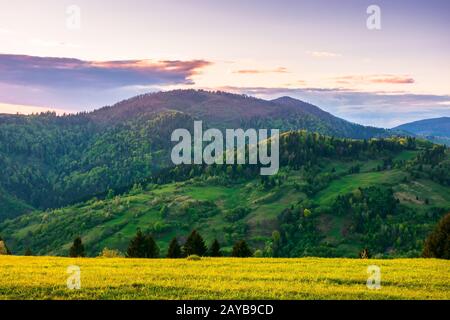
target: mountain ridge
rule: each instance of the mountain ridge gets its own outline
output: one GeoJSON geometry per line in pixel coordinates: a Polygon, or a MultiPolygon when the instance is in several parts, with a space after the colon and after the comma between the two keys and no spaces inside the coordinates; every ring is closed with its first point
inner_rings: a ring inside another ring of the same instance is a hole
{"type": "Polygon", "coordinates": [[[443,135],[450,137],[450,117],[439,117],[435,118],[432,118],[419,120],[403,124],[396,127],[393,129],[401,129],[406,131],[410,131],[416,134],[431,134],[429,135],[436,134],[436,130],[440,130],[443,135]],[[434,127],[438,124],[439,128],[434,127]],[[431,131],[423,131],[426,129],[431,131]]]}
{"type": "Polygon", "coordinates": [[[433,142],[443,144],[450,145],[450,117],[437,117],[439,118],[434,118],[419,120],[403,124],[396,127],[391,130],[398,130],[418,136],[429,140],[433,142]]]}
{"type": "MultiPolygon", "coordinates": [[[[276,128],[283,132],[303,130],[341,138],[367,139],[390,135],[387,130],[357,125],[333,116],[317,107],[299,100],[285,97],[269,101],[253,97],[223,92],[213,92],[201,90],[174,90],[140,95],[94,111],[61,116],[51,113],[24,116],[20,115],[0,116],[0,165],[3,169],[0,173],[0,188],[13,199],[18,199],[35,208],[43,209],[59,207],[97,195],[107,193],[109,189],[120,190],[149,177],[165,167],[170,166],[171,132],[178,128],[190,128],[195,120],[203,120],[206,127],[227,128],[276,128]]],[[[17,215],[26,212],[28,207],[18,205],[17,215]]],[[[14,212],[0,213],[0,218],[15,216],[14,212]]]]}
{"type": "Polygon", "coordinates": [[[266,100],[250,96],[218,91],[212,91],[188,89],[184,90],[163,91],[139,95],[96,110],[88,114],[92,119],[103,120],[114,123],[123,119],[138,116],[147,116],[152,113],[173,110],[179,111],[207,122],[212,126],[223,128],[227,126],[234,127],[238,126],[247,128],[253,126],[257,127],[263,123],[272,125],[281,123],[281,130],[292,130],[305,129],[331,135],[350,138],[368,138],[388,135],[388,131],[384,129],[360,125],[337,117],[313,105],[291,97],[283,97],[271,100],[266,100]]]}

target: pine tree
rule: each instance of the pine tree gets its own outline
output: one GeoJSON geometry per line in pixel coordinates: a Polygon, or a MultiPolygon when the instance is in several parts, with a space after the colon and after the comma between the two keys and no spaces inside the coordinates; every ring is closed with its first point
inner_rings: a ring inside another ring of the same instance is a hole
{"type": "Polygon", "coordinates": [[[155,241],[151,235],[146,235],[145,238],[145,246],[144,250],[145,254],[145,258],[157,258],[159,255],[159,248],[155,241]]]}
{"type": "Polygon", "coordinates": [[[130,242],[129,246],[127,250],[127,257],[134,258],[154,258],[158,257],[159,253],[159,248],[151,235],[144,235],[139,228],[136,235],[130,242]]]}
{"type": "Polygon", "coordinates": [[[83,243],[82,245],[82,241],[81,237],[77,237],[74,241],[72,247],[70,248],[69,255],[71,257],[84,257],[85,255],[85,249],[83,243]]]}
{"type": "Polygon", "coordinates": [[[212,257],[221,257],[222,255],[221,251],[220,250],[220,245],[217,239],[215,239],[212,243],[210,248],[209,251],[209,255],[212,257]]]}
{"type": "Polygon", "coordinates": [[[145,238],[141,230],[139,228],[135,236],[130,242],[126,255],[131,258],[143,258],[144,256],[145,238]]]}
{"type": "Polygon", "coordinates": [[[424,245],[423,256],[429,258],[450,259],[450,212],[440,220],[440,221],[434,230],[429,236],[426,240],[424,245]]]}
{"type": "Polygon", "coordinates": [[[176,237],[171,240],[168,250],[167,257],[168,258],[181,258],[182,255],[181,248],[178,242],[176,237]]]}
{"type": "Polygon", "coordinates": [[[252,252],[245,241],[243,240],[236,242],[234,246],[233,245],[232,256],[235,257],[250,257],[252,256],[252,252]]]}
{"type": "Polygon", "coordinates": [[[200,256],[204,256],[207,251],[207,248],[203,239],[199,233],[195,230],[193,230],[187,239],[183,249],[185,256],[196,255],[200,256]]]}

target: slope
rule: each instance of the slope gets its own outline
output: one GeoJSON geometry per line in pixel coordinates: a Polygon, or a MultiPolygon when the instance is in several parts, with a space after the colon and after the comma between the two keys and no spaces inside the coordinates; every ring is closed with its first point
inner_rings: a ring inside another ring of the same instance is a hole
{"type": "Polygon", "coordinates": [[[101,199],[95,197],[89,201],[51,211],[36,212],[0,224],[0,232],[12,249],[19,253],[30,247],[35,253],[66,255],[73,238],[78,235],[82,236],[90,255],[97,255],[104,247],[117,248],[124,251],[138,227],[153,234],[164,254],[171,239],[176,236],[182,241],[193,228],[198,229],[209,243],[217,237],[228,254],[235,240],[245,239],[268,256],[337,256],[356,257],[359,251],[367,246],[373,254],[386,257],[420,255],[423,241],[436,222],[450,207],[450,183],[438,180],[431,169],[428,159],[438,159],[435,166],[450,160],[447,150],[437,158],[429,151],[429,145],[420,143],[414,145],[412,139],[407,144],[404,139],[394,140],[348,141],[323,137],[300,132],[283,135],[284,156],[280,173],[270,178],[261,178],[248,167],[235,166],[230,170],[223,166],[213,167],[179,167],[153,181],[145,182],[122,194],[101,199]],[[279,231],[280,237],[273,236],[273,231],[279,231]]]}
{"type": "MultiPolygon", "coordinates": [[[[187,90],[175,90],[144,95],[125,100],[111,107],[106,107],[93,112],[74,115],[57,116],[53,113],[25,116],[0,114],[0,186],[8,197],[18,199],[26,204],[39,209],[55,208],[106,194],[110,189],[120,192],[156,173],[162,168],[170,166],[169,156],[171,147],[170,134],[176,128],[189,128],[195,119],[205,120],[205,126],[224,128],[278,128],[284,131],[302,129],[342,137],[365,138],[387,134],[384,130],[360,126],[335,117],[314,106],[292,99],[282,99],[270,101],[230,93],[187,90]]],[[[9,207],[8,212],[0,211],[0,222],[4,216],[14,217],[25,212],[9,207]]]]}

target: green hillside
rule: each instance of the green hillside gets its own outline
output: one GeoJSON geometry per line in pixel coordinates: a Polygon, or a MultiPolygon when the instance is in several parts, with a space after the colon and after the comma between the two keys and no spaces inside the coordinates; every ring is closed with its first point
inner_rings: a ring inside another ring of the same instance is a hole
{"type": "Polygon", "coordinates": [[[170,239],[176,236],[182,241],[192,229],[198,229],[209,244],[216,237],[227,253],[235,241],[245,239],[265,256],[335,256],[356,257],[362,248],[368,248],[372,254],[381,257],[420,256],[424,240],[440,217],[450,209],[449,153],[447,149],[411,139],[391,139],[362,141],[331,138],[303,132],[293,132],[281,136],[281,168],[278,174],[269,178],[259,176],[257,169],[250,166],[176,167],[135,186],[126,193],[100,198],[55,210],[37,211],[0,224],[0,232],[12,250],[19,253],[30,247],[36,254],[66,255],[75,236],[81,235],[90,255],[95,257],[104,247],[117,248],[124,251],[138,227],[154,235],[164,256],[170,239]]]}
{"type": "MultiPolygon", "coordinates": [[[[147,177],[167,164],[171,132],[189,122],[193,122],[192,118],[180,113],[167,111],[144,118],[135,118],[110,127],[105,123],[92,120],[88,115],[83,114],[60,117],[50,113],[30,116],[0,116],[0,187],[6,196],[18,199],[32,207],[40,209],[53,208],[89,199],[96,195],[106,194],[109,188],[115,189],[126,188],[147,177]]],[[[6,209],[0,208],[0,222],[6,217],[18,216],[25,211],[20,207],[11,206],[6,209]]]]}
{"type": "MultiPolygon", "coordinates": [[[[176,90],[143,95],[88,113],[61,116],[51,113],[25,116],[21,115],[0,115],[0,187],[6,196],[17,199],[29,206],[42,210],[59,207],[87,200],[95,196],[103,196],[111,189],[124,191],[134,184],[147,178],[170,164],[169,157],[172,145],[170,135],[177,128],[191,128],[195,119],[204,121],[205,127],[228,128],[277,128],[283,131],[304,129],[338,137],[357,138],[369,138],[387,135],[386,130],[357,125],[331,115],[314,106],[295,99],[270,101],[230,93],[187,90],[176,90]]],[[[21,206],[0,207],[0,223],[7,217],[19,216],[25,212],[21,206]]]]}
{"type": "Polygon", "coordinates": [[[137,228],[153,234],[164,254],[171,239],[176,236],[182,242],[194,227],[210,242],[217,238],[228,253],[235,241],[245,239],[264,256],[300,257],[305,256],[340,256],[355,257],[364,247],[377,256],[418,256],[422,249],[422,243],[434,224],[450,207],[450,161],[448,148],[408,137],[386,137],[388,131],[349,123],[305,102],[286,97],[270,101],[226,93],[189,90],[177,90],[139,96],[93,112],[62,116],[49,113],[27,116],[0,114],[0,233],[14,252],[21,253],[30,248],[34,253],[66,255],[70,244],[77,235],[82,236],[90,256],[95,256],[106,246],[124,251],[137,228]],[[261,176],[258,165],[172,166],[170,161],[171,133],[178,128],[192,129],[193,121],[203,119],[205,127],[279,128],[283,133],[280,139],[280,172],[274,176],[261,176]]]}

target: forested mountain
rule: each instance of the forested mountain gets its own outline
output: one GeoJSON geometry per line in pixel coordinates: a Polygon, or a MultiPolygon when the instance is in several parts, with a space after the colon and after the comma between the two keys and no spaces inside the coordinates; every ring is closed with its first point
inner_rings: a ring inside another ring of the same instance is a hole
{"type": "Polygon", "coordinates": [[[442,215],[450,210],[450,154],[447,148],[409,138],[358,140],[342,139],[299,131],[282,134],[280,143],[281,165],[280,172],[274,176],[260,176],[257,166],[248,165],[220,166],[179,166],[162,170],[151,178],[120,194],[110,193],[104,197],[55,210],[37,211],[0,224],[0,232],[12,250],[19,253],[30,247],[38,254],[51,254],[66,255],[73,238],[81,235],[89,255],[96,255],[105,247],[124,250],[138,228],[153,234],[164,254],[171,239],[176,236],[182,240],[194,227],[210,242],[217,237],[227,253],[235,241],[245,239],[255,248],[259,249],[267,256],[339,256],[356,257],[362,249],[367,248],[371,254],[381,257],[406,256],[419,256],[425,238],[442,215]]]}
{"type": "Polygon", "coordinates": [[[379,137],[389,134],[384,130],[356,125],[335,117],[312,105],[287,97],[269,101],[227,93],[186,90],[142,95],[90,113],[60,116],[50,113],[28,116],[0,115],[0,233],[14,252],[21,253],[27,248],[38,254],[52,254],[65,255],[74,237],[82,236],[89,255],[96,255],[105,247],[124,249],[138,227],[153,234],[164,253],[170,240],[176,235],[181,239],[196,227],[208,241],[218,238],[227,253],[235,241],[244,239],[268,256],[355,256],[364,248],[379,256],[418,256],[422,249],[423,240],[436,222],[450,207],[450,157],[448,148],[409,137],[379,137]],[[258,165],[173,166],[169,158],[172,145],[170,135],[177,128],[192,128],[194,120],[204,120],[204,127],[235,128],[280,128],[283,132],[280,139],[280,172],[273,176],[261,176],[258,165]]]}
{"type": "Polygon", "coordinates": [[[393,129],[395,130],[401,130],[427,139],[434,142],[444,144],[450,145],[450,117],[440,117],[442,118],[427,119],[413,122],[401,125],[393,129]]]}
{"type": "Polygon", "coordinates": [[[153,93],[142,95],[120,102],[113,106],[100,109],[92,113],[91,117],[102,121],[119,122],[123,120],[156,112],[171,110],[176,110],[187,114],[196,119],[203,120],[212,127],[221,128],[278,128],[283,131],[305,129],[313,132],[340,137],[355,138],[361,139],[388,135],[386,130],[354,124],[333,116],[317,107],[296,99],[285,97],[269,101],[248,96],[218,91],[212,92],[201,90],[173,90],[175,91],[153,93]]]}
{"type": "MultiPolygon", "coordinates": [[[[32,116],[5,116],[0,119],[0,187],[11,197],[37,208],[56,207],[85,199],[107,192],[109,188],[116,189],[126,187],[149,176],[162,165],[166,166],[171,131],[193,121],[188,116],[180,113],[167,111],[155,114],[145,118],[139,117],[111,126],[106,125],[84,114],[71,116],[58,117],[51,113],[32,116]]],[[[12,216],[28,211],[29,206],[18,206],[15,211],[11,206],[0,213],[0,217],[12,216]]]]}
{"type": "Polygon", "coordinates": [[[295,120],[290,124],[292,125],[288,128],[292,130],[303,129],[307,129],[310,131],[315,131],[320,133],[338,137],[345,137],[359,139],[364,139],[376,137],[385,136],[388,134],[385,130],[379,128],[364,126],[346,121],[331,114],[311,104],[289,97],[282,97],[271,101],[288,108],[291,108],[295,110],[300,110],[319,119],[317,126],[315,127],[305,128],[296,126],[295,120]]]}
{"type": "Polygon", "coordinates": [[[4,200],[0,206],[0,221],[7,217],[13,217],[29,211],[33,207],[39,209],[54,208],[88,199],[95,195],[106,194],[109,189],[118,190],[125,189],[157,172],[162,167],[169,166],[170,134],[174,129],[190,127],[195,119],[203,120],[205,126],[224,128],[278,128],[282,131],[304,129],[338,137],[363,138],[387,135],[385,130],[356,125],[335,117],[309,104],[290,98],[285,98],[269,101],[229,93],[188,90],[153,93],[139,96],[93,112],[74,115],[57,116],[52,113],[26,116],[14,115],[0,115],[0,189],[4,200]]]}

